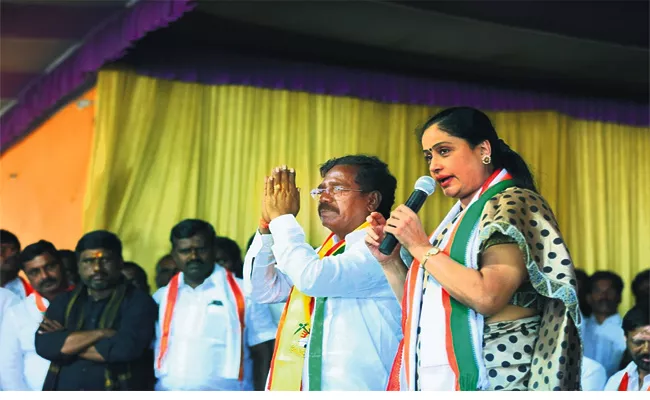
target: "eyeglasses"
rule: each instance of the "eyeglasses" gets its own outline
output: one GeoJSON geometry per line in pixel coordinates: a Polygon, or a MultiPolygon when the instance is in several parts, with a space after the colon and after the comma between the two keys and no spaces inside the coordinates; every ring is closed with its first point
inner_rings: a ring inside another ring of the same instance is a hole
{"type": "Polygon", "coordinates": [[[329,188],[317,188],[310,191],[310,194],[314,200],[319,200],[322,194],[326,193],[331,196],[336,196],[344,192],[364,192],[363,190],[346,188],[342,186],[336,186],[329,188]]]}

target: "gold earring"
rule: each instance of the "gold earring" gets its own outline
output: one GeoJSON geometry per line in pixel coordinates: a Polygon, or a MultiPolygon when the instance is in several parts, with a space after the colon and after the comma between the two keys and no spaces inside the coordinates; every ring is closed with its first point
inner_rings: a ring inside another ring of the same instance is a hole
{"type": "Polygon", "coordinates": [[[489,165],[491,162],[491,156],[489,155],[487,155],[482,158],[482,163],[486,165],[489,165]]]}

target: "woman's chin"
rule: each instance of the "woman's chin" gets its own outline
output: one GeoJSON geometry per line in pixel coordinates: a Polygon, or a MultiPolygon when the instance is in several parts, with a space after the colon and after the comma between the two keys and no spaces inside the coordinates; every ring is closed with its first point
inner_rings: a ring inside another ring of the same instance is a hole
{"type": "Polygon", "coordinates": [[[458,192],[454,187],[455,186],[448,186],[450,187],[442,188],[443,193],[446,197],[457,198],[458,192]]]}

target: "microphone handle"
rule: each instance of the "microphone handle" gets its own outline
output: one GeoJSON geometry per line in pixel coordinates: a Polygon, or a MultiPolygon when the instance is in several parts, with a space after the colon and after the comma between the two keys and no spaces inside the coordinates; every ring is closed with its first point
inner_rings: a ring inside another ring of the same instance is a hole
{"type": "MultiPolygon", "coordinates": [[[[425,192],[416,189],[412,193],[405,204],[405,205],[416,213],[420,210],[428,196],[425,192]]],[[[379,248],[380,253],[386,255],[390,255],[395,248],[398,242],[394,235],[390,233],[387,233],[381,244],[379,248]]]]}
{"type": "Polygon", "coordinates": [[[409,208],[416,213],[420,210],[428,196],[425,192],[415,189],[405,203],[405,206],[409,208]]]}
{"type": "Polygon", "coordinates": [[[384,254],[385,255],[390,255],[395,248],[398,242],[394,235],[390,233],[387,233],[381,244],[379,248],[380,253],[384,254]]]}

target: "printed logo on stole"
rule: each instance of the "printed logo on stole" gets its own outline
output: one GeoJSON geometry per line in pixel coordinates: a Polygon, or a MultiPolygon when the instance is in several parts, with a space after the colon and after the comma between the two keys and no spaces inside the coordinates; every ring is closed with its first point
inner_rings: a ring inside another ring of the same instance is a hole
{"type": "Polygon", "coordinates": [[[291,352],[300,356],[304,357],[306,350],[310,333],[309,327],[309,323],[300,323],[297,328],[293,334],[292,342],[290,348],[291,352]]]}

